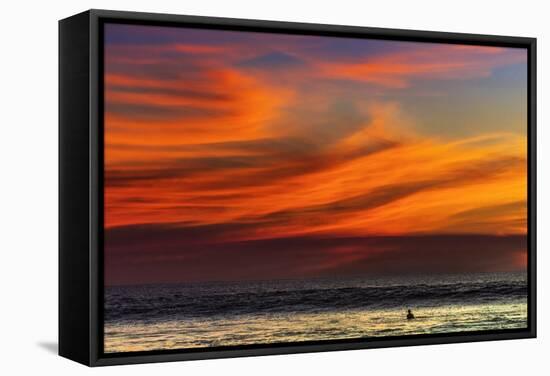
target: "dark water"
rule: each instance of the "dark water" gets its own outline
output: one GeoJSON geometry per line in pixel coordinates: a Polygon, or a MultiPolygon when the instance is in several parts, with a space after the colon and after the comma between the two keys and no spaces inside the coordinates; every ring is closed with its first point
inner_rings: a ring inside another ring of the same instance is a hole
{"type": "Polygon", "coordinates": [[[109,322],[142,320],[147,321],[231,315],[291,312],[309,312],[391,308],[407,306],[427,306],[451,304],[475,304],[523,298],[527,293],[527,285],[524,273],[486,273],[467,275],[447,275],[424,277],[366,279],[294,280],[247,282],[229,282],[165,285],[153,285],[107,288],[105,298],[105,320],[109,322]]]}
{"type": "Polygon", "coordinates": [[[111,345],[113,350],[173,348],[281,341],[336,338],[348,338],[355,335],[364,336],[400,334],[516,327],[526,326],[527,281],[525,273],[478,273],[466,274],[372,278],[329,279],[206,283],[107,287],[105,294],[105,333],[106,349],[111,345]],[[402,326],[401,315],[408,308],[412,308],[419,318],[414,325],[402,326]]]}

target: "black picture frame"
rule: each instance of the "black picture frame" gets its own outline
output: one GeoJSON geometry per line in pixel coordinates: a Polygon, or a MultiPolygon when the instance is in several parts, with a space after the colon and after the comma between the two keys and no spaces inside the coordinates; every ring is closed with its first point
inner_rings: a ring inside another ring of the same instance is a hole
{"type": "Polygon", "coordinates": [[[536,38],[531,38],[344,26],[146,13],[99,10],[90,10],[59,21],[59,355],[89,366],[99,366],[120,364],[281,354],[435,344],[527,338],[536,338],[536,38]],[[333,36],[407,41],[434,42],[525,48],[528,52],[528,250],[528,329],[377,338],[371,339],[256,345],[209,349],[177,350],[108,354],[103,353],[103,196],[103,69],[103,27],[104,22],[178,26],[225,30],[259,31],[276,33],[333,36]]]}

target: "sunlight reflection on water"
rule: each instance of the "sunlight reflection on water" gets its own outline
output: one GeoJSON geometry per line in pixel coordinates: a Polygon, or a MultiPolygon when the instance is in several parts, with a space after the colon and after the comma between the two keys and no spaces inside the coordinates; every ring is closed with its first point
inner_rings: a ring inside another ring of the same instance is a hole
{"type": "Polygon", "coordinates": [[[266,313],[255,315],[250,314],[229,317],[197,318],[181,320],[169,320],[152,323],[136,322],[114,323],[105,323],[105,352],[123,352],[242,345],[268,343],[293,342],[405,335],[446,333],[457,332],[525,328],[527,324],[527,299],[519,299],[513,302],[488,304],[412,308],[416,317],[414,320],[405,320],[406,309],[352,310],[338,312],[298,313],[266,313]]]}

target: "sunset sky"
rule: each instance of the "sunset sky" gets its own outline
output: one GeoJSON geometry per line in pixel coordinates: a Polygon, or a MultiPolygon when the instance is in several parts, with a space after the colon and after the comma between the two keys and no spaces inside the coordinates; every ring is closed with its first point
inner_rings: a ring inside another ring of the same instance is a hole
{"type": "Polygon", "coordinates": [[[527,52],[522,49],[161,27],[107,24],[105,28],[105,284],[324,277],[398,273],[526,270],[527,131],[527,52]]]}

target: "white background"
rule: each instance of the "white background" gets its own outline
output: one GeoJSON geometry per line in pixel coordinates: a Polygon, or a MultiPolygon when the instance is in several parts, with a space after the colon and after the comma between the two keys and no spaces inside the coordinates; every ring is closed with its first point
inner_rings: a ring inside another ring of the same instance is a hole
{"type": "Polygon", "coordinates": [[[0,265],[0,373],[4,375],[43,373],[61,375],[99,374],[108,375],[182,374],[189,375],[295,375],[352,375],[356,374],[389,375],[495,375],[542,374],[549,371],[549,305],[547,288],[550,284],[548,248],[550,244],[549,229],[550,130],[545,126],[547,122],[550,34],[549,9],[544,9],[546,1],[417,0],[331,1],[268,0],[264,1],[214,0],[165,1],[161,0],[103,1],[43,1],[39,2],[11,1],[3,3],[0,25],[1,76],[0,85],[2,96],[0,116],[0,250],[2,254],[0,265]],[[538,208],[539,339],[323,353],[111,367],[90,369],[55,355],[57,339],[57,92],[57,20],[90,8],[97,8],[337,24],[538,37],[538,164],[538,208]]]}

